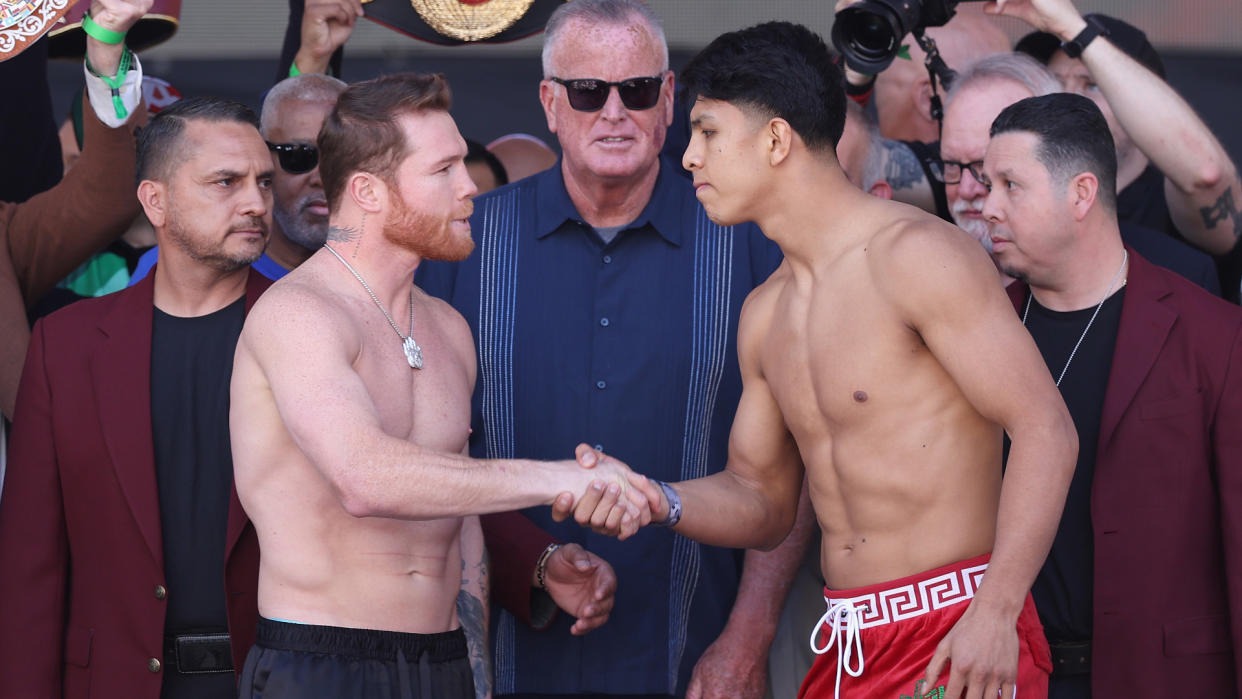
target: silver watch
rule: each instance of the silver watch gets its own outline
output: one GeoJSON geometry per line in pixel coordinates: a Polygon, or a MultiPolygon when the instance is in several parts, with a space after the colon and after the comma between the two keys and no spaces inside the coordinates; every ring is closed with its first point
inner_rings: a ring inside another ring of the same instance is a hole
{"type": "Polygon", "coordinates": [[[669,506],[668,516],[663,520],[658,522],[653,521],[651,524],[655,526],[670,528],[678,524],[682,514],[682,505],[680,497],[670,484],[653,479],[655,483],[659,485],[663,491],[669,506]]]}

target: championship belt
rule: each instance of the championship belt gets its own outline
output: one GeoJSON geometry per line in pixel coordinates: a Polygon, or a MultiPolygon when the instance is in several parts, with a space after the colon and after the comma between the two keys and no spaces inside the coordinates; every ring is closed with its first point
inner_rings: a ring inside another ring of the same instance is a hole
{"type": "Polygon", "coordinates": [[[0,62],[15,56],[27,48],[40,38],[69,11],[75,0],[0,0],[0,62]]]}
{"type": "Polygon", "coordinates": [[[417,39],[440,45],[456,45],[475,42],[500,43],[521,39],[542,31],[550,15],[564,0],[362,0],[365,14],[371,20],[417,39]]]}
{"type": "MultiPolygon", "coordinates": [[[[154,0],[151,10],[146,14],[126,33],[125,42],[130,49],[136,52],[153,47],[171,38],[178,28],[182,0],[154,0]]],[[[81,26],[83,17],[90,7],[90,0],[81,0],[64,16],[64,22],[57,25],[49,32],[49,57],[55,59],[83,59],[86,51],[86,35],[81,26]]],[[[74,0],[68,0],[72,5],[74,0]]]]}

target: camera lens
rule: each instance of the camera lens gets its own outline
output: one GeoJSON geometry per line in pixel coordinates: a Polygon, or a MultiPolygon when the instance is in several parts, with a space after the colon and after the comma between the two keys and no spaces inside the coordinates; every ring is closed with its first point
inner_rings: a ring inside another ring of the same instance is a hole
{"type": "Polygon", "coordinates": [[[921,3],[908,0],[864,0],[837,13],[832,32],[833,43],[852,69],[871,74],[879,73],[889,66],[899,50],[901,40],[918,21],[921,3]]]}
{"type": "Polygon", "coordinates": [[[888,23],[881,16],[870,14],[858,14],[851,17],[847,31],[856,50],[868,56],[881,56],[891,50],[894,40],[894,35],[888,23]]]}

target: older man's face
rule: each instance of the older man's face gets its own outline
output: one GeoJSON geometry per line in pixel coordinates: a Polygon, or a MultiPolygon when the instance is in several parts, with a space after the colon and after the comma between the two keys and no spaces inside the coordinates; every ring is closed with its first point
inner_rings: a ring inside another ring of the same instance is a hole
{"type": "MultiPolygon", "coordinates": [[[[981,163],[988,146],[990,125],[1005,107],[1033,95],[1026,87],[1012,80],[998,79],[973,83],[955,94],[945,113],[941,145],[942,160],[964,164],[981,163]]],[[[990,252],[992,248],[988,224],[983,215],[983,205],[988,193],[986,188],[966,168],[962,168],[960,183],[946,185],[946,194],[952,215],[957,225],[975,238],[990,252]]]]}
{"type": "Polygon", "coordinates": [[[545,79],[540,86],[540,95],[550,131],[557,134],[569,178],[604,183],[640,179],[658,168],[658,157],[673,115],[673,75],[664,69],[662,47],[646,25],[636,20],[632,24],[592,25],[574,19],[564,27],[552,54],[553,77],[569,80],[591,78],[615,83],[632,78],[661,76],[663,80],[656,105],[648,109],[630,109],[624,105],[616,88],[611,88],[603,108],[592,113],[571,108],[565,86],[545,79]]]}

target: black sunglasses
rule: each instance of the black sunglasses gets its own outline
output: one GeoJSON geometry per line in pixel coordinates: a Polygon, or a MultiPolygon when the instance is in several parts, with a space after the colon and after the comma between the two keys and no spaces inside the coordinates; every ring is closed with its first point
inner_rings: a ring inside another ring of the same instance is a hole
{"type": "Polygon", "coordinates": [[[557,77],[550,78],[553,82],[563,85],[566,90],[570,106],[577,111],[592,112],[602,109],[607,101],[611,88],[615,86],[625,107],[631,110],[646,110],[655,106],[659,98],[663,77],[634,77],[616,83],[590,78],[565,80],[557,77]]]}
{"type": "Polygon", "coordinates": [[[927,159],[927,163],[934,179],[945,184],[960,184],[963,170],[968,170],[977,182],[982,184],[986,183],[982,170],[983,160],[966,163],[936,159],[927,159]]]}
{"type": "Polygon", "coordinates": [[[317,166],[319,159],[318,149],[314,144],[284,143],[280,144],[267,142],[268,149],[277,153],[279,162],[282,169],[291,174],[302,174],[310,171],[317,166]]]}

